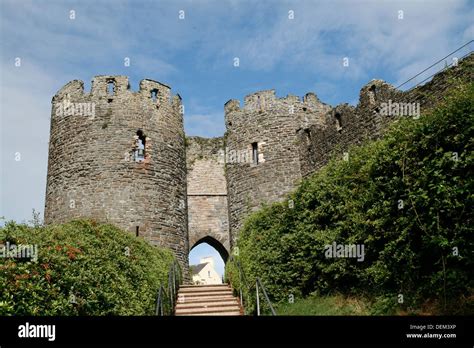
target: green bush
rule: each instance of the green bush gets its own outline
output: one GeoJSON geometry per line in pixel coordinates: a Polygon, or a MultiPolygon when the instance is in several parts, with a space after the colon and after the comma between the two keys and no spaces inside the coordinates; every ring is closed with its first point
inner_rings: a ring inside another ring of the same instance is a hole
{"type": "Polygon", "coordinates": [[[173,258],[170,251],[152,246],[144,240],[135,237],[111,225],[99,225],[92,221],[80,220],[61,225],[41,226],[32,227],[10,222],[0,229],[0,244],[38,245],[38,261],[13,258],[0,258],[0,315],[150,315],[154,314],[157,291],[161,282],[165,283],[173,258]]]}
{"type": "Polygon", "coordinates": [[[282,301],[292,294],[297,297],[304,297],[315,291],[325,294],[338,291],[344,294],[359,294],[373,298],[381,296],[391,305],[402,293],[404,300],[399,306],[405,309],[416,308],[426,301],[435,300],[441,313],[458,313],[472,311],[472,304],[461,301],[472,297],[474,264],[473,211],[474,84],[460,86],[437,107],[417,120],[406,118],[395,121],[382,139],[349,150],[349,161],[334,160],[300,185],[288,198],[294,201],[294,208],[290,209],[286,201],[263,207],[246,220],[238,239],[239,259],[251,283],[259,275],[274,301],[282,301]],[[334,242],[341,244],[362,244],[366,250],[363,263],[351,258],[325,258],[324,247],[334,242]]]}

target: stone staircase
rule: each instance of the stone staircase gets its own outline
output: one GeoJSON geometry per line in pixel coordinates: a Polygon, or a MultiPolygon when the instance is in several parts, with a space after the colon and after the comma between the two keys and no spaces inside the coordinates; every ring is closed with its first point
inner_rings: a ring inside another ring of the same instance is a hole
{"type": "Polygon", "coordinates": [[[180,287],[175,311],[175,316],[188,316],[192,315],[211,316],[238,316],[243,314],[238,298],[233,296],[231,287],[227,284],[221,284],[217,285],[184,285],[180,287]]]}

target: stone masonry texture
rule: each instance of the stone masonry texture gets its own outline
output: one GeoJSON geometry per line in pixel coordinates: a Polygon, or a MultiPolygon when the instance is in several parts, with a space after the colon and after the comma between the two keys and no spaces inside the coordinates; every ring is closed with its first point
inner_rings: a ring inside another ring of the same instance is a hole
{"type": "Polygon", "coordinates": [[[53,97],[46,194],[45,223],[59,223],[83,217],[111,223],[135,234],[138,226],[139,235],[153,244],[171,248],[183,268],[187,271],[189,250],[203,242],[213,245],[225,261],[238,239],[238,233],[246,217],[262,205],[284,200],[300,181],[317,171],[331,159],[350,155],[350,147],[381,136],[388,125],[400,116],[389,116],[382,113],[384,102],[419,104],[421,114],[440,103],[446,94],[462,81],[472,82],[474,75],[474,55],[470,54],[453,67],[436,74],[430,82],[404,92],[380,80],[372,80],[361,89],[358,106],[343,104],[333,107],[321,102],[314,93],[308,93],[302,98],[290,95],[279,99],[273,89],[247,95],[242,106],[239,100],[229,100],[224,106],[226,133],[218,138],[185,137],[180,95],[172,96],[168,86],[152,80],[141,80],[138,92],[131,92],[127,76],[95,76],[90,93],[85,93],[83,82],[76,80],[69,82],[53,97]],[[144,159],[136,162],[137,138],[144,142],[144,159]]]}
{"type": "Polygon", "coordinates": [[[224,167],[224,141],[222,137],[209,139],[198,137],[186,137],[187,172],[188,218],[189,244],[191,249],[202,242],[206,242],[214,247],[220,254],[225,261],[230,251],[230,245],[228,217],[227,186],[224,167]]]}
{"type": "Polygon", "coordinates": [[[435,75],[431,81],[423,85],[404,92],[398,90],[381,80],[373,80],[361,89],[358,106],[354,107],[346,104],[338,105],[325,114],[323,123],[309,126],[299,132],[300,140],[300,160],[303,176],[309,175],[322,167],[333,157],[343,157],[345,152],[350,158],[350,153],[347,152],[350,146],[360,144],[368,140],[380,137],[387,125],[397,119],[397,116],[387,116],[382,113],[383,103],[416,104],[420,104],[420,112],[423,113],[441,102],[450,89],[454,88],[461,82],[474,82],[474,53],[463,60],[456,66],[435,75]]]}
{"type": "Polygon", "coordinates": [[[115,224],[135,234],[138,225],[139,235],[153,244],[167,247],[173,250],[182,267],[188,267],[188,240],[187,225],[185,141],[182,116],[180,112],[181,98],[177,96],[171,97],[169,86],[150,80],[141,80],[138,92],[131,92],[127,76],[96,76],[92,82],[91,93],[85,93],[82,81],[75,80],[68,83],[53,97],[50,136],[45,215],[45,223],[61,223],[75,218],[86,217],[115,224]],[[145,160],[141,162],[134,161],[134,147],[138,129],[146,136],[145,160]],[[95,115],[87,114],[76,106],[90,102],[94,107],[95,115]],[[152,97],[152,92],[156,92],[156,101],[152,97]],[[109,85],[112,90],[109,96],[107,89],[109,85]]]}
{"type": "Polygon", "coordinates": [[[280,200],[293,189],[301,178],[298,138],[298,130],[314,124],[322,124],[324,114],[330,110],[330,106],[321,103],[314,94],[308,94],[301,100],[295,96],[289,96],[280,99],[275,96],[275,90],[259,92],[245,97],[244,106],[240,107],[239,101],[231,100],[225,104],[226,138],[226,172],[229,200],[229,214],[230,226],[234,244],[237,236],[236,232],[241,226],[244,218],[251,212],[259,208],[261,204],[274,202],[280,200]],[[258,164],[254,159],[252,144],[256,144],[258,155],[258,164]]]}

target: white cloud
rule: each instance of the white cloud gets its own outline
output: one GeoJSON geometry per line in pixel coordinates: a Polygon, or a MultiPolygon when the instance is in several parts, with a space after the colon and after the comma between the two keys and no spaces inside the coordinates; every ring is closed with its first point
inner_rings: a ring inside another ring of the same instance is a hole
{"type": "Polygon", "coordinates": [[[458,27],[474,16],[473,8],[466,10],[466,1],[429,2],[423,1],[400,1],[394,2],[354,1],[310,2],[283,3],[279,2],[272,13],[273,19],[267,21],[267,26],[254,33],[252,37],[242,36],[228,42],[221,50],[222,57],[235,56],[241,57],[242,67],[252,70],[272,70],[279,66],[304,69],[331,79],[349,78],[356,79],[363,77],[370,79],[370,71],[378,67],[392,70],[398,78],[415,74],[417,70],[432,63],[435,57],[448,53],[466,41],[467,37],[472,36],[472,26],[464,30],[464,37],[453,37],[458,27]],[[342,67],[342,59],[346,55],[350,60],[350,66],[347,70],[342,67]],[[288,9],[295,9],[295,20],[288,19],[287,14],[288,9]],[[403,19],[398,19],[398,10],[403,10],[403,19]]]}
{"type": "MultiPolygon", "coordinates": [[[[114,74],[122,72],[124,58],[129,57],[131,61],[130,69],[136,69],[136,73],[148,72],[153,69],[159,71],[161,77],[177,71],[163,51],[168,51],[174,46],[181,46],[184,42],[176,39],[176,35],[180,35],[179,29],[170,17],[163,17],[153,23],[154,27],[150,32],[145,32],[146,24],[142,28],[139,18],[128,18],[129,12],[125,2],[112,3],[103,1],[100,6],[88,6],[87,3],[71,4],[60,2],[52,2],[47,6],[38,2],[17,1],[3,3],[5,13],[2,17],[2,44],[8,53],[48,66],[50,72],[60,73],[66,71],[72,72],[76,78],[85,72],[90,75],[90,66],[100,70],[100,74],[114,74]],[[69,19],[69,12],[72,8],[77,12],[74,20],[69,19]],[[160,47],[160,52],[152,51],[153,47],[160,47]],[[167,35],[168,30],[173,30],[173,35],[167,35]]],[[[136,9],[138,15],[150,15],[145,8],[131,7],[136,9]]]]}
{"type": "MultiPolygon", "coordinates": [[[[43,211],[47,160],[47,149],[51,98],[59,88],[72,79],[82,79],[87,83],[96,74],[122,74],[133,75],[132,79],[151,77],[166,83],[176,77],[194,87],[222,77],[224,68],[231,66],[233,57],[240,57],[243,71],[257,77],[241,78],[235,74],[227,79],[236,79],[243,92],[232,97],[238,98],[271,81],[283,86],[279,73],[302,72],[313,79],[316,94],[340,94],[340,86],[372,79],[376,71],[390,77],[395,85],[402,82],[461,45],[474,38],[474,8],[469,1],[270,1],[253,2],[229,1],[137,2],[111,1],[59,2],[12,1],[4,0],[0,2],[1,12],[1,98],[1,156],[0,215],[21,220],[30,217],[32,207],[43,211]],[[12,67],[14,57],[22,57],[22,67],[18,69],[12,67]],[[178,20],[178,9],[186,9],[186,20],[178,20]],[[126,70],[123,66],[124,57],[131,57],[131,67],[126,70]],[[274,75],[264,81],[258,80],[258,73],[274,75]],[[342,67],[342,59],[346,55],[350,60],[349,68],[342,67]],[[15,152],[21,152],[22,162],[13,161],[15,152]],[[71,9],[76,10],[76,20],[70,20],[68,16],[71,9]],[[295,20],[288,20],[289,9],[295,10],[295,20]],[[404,10],[404,20],[397,20],[399,9],[404,10]]],[[[186,107],[185,128],[188,135],[219,136],[224,133],[224,101],[212,96],[204,100],[190,95],[183,100],[186,107]]],[[[292,88],[300,82],[290,79],[287,87],[292,88]]],[[[183,85],[171,86],[179,90],[183,85]]]]}
{"type": "Polygon", "coordinates": [[[49,127],[50,123],[51,98],[60,83],[46,73],[43,69],[28,62],[23,62],[21,67],[14,67],[12,61],[3,63],[1,67],[2,75],[1,91],[0,95],[1,104],[0,109],[2,126],[0,131],[1,135],[1,181],[2,191],[0,216],[21,221],[31,217],[32,209],[43,212],[46,180],[49,127]],[[19,153],[19,161],[14,160],[19,153]]]}

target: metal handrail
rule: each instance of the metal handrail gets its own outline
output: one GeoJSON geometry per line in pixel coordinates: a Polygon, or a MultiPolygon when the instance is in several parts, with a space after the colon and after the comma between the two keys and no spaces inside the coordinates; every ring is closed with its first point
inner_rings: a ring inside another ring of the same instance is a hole
{"type": "Polygon", "coordinates": [[[259,288],[261,289],[264,295],[265,300],[269,307],[273,316],[276,316],[277,314],[269,298],[265,288],[260,278],[256,278],[255,286],[251,286],[249,284],[245,275],[245,273],[242,268],[239,260],[237,260],[231,255],[228,261],[233,261],[236,265],[239,272],[239,279],[240,281],[239,286],[240,304],[244,307],[243,299],[242,286],[246,287],[249,293],[251,293],[254,287],[256,292],[257,315],[260,316],[260,303],[259,288]]]}
{"type": "Polygon", "coordinates": [[[168,315],[173,315],[174,311],[174,307],[176,303],[177,294],[182,280],[182,276],[180,271],[179,266],[176,261],[172,261],[174,262],[170,265],[170,269],[168,273],[168,293],[165,289],[162,282],[158,290],[156,305],[155,315],[159,316],[168,315]],[[164,310],[165,298],[168,298],[170,307],[170,308],[167,314],[164,310]]]}
{"type": "MultiPolygon", "coordinates": [[[[268,296],[266,290],[261,281],[257,276],[256,280],[257,298],[258,300],[258,288],[260,285],[260,289],[261,288],[268,305],[269,305],[271,311],[273,316],[275,316],[277,315],[275,310],[274,309],[268,296]]],[[[257,302],[258,305],[257,306],[258,315],[260,315],[260,311],[259,300],[257,302]]]]}
{"type": "Polygon", "coordinates": [[[163,316],[163,311],[162,298],[164,293],[166,294],[161,284],[160,285],[158,295],[156,303],[156,308],[155,315],[160,316],[160,315],[163,316]]]}

